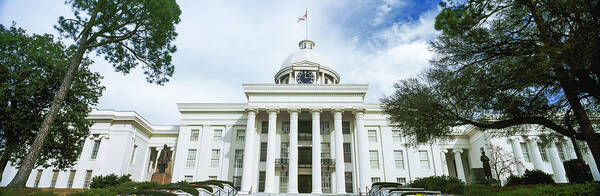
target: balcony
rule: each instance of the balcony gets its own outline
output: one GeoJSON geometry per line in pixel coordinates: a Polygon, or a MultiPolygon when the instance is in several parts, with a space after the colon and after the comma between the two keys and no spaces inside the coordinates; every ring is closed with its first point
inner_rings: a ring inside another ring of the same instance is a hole
{"type": "Polygon", "coordinates": [[[308,133],[298,133],[298,140],[301,141],[312,141],[312,134],[308,133]]]}
{"type": "Polygon", "coordinates": [[[287,158],[278,158],[280,159],[276,159],[275,162],[276,165],[289,165],[289,159],[287,158]]]}

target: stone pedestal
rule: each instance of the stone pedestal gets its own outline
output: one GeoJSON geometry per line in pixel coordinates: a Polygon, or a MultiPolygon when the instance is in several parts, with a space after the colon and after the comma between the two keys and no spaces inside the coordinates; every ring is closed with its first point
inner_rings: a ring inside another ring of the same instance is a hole
{"type": "Polygon", "coordinates": [[[160,185],[168,184],[171,183],[171,175],[167,173],[156,173],[152,175],[151,182],[154,182],[160,185]]]}

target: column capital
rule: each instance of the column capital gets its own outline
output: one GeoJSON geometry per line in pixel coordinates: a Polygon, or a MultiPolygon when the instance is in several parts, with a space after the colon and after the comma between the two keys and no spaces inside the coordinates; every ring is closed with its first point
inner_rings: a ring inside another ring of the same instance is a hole
{"type": "Polygon", "coordinates": [[[267,106],[266,111],[270,113],[272,112],[279,113],[280,109],[279,111],[279,107],[268,107],[267,106]]]}
{"type": "Polygon", "coordinates": [[[258,108],[253,106],[247,106],[249,107],[244,107],[244,110],[247,112],[252,112],[256,113],[258,112],[258,108]]]}
{"type": "Polygon", "coordinates": [[[453,151],[453,153],[458,154],[463,153],[463,149],[452,149],[453,151]]]}
{"type": "Polygon", "coordinates": [[[522,136],[511,136],[507,139],[512,142],[514,141],[518,141],[519,142],[523,140],[522,136]]]}
{"type": "Polygon", "coordinates": [[[288,107],[287,110],[288,112],[293,113],[291,112],[296,112],[297,113],[301,111],[301,108],[299,107],[288,107]]]}
{"type": "Polygon", "coordinates": [[[353,107],[352,109],[353,113],[362,113],[366,112],[366,108],[364,107],[353,107]]]}
{"type": "Polygon", "coordinates": [[[336,112],[342,112],[343,113],[344,112],[344,108],[342,107],[334,107],[330,110],[335,113],[336,112]]]}
{"type": "Polygon", "coordinates": [[[441,151],[439,152],[445,153],[449,152],[447,151],[449,150],[444,148],[439,150],[441,151]]]}
{"type": "Polygon", "coordinates": [[[322,110],[322,108],[320,107],[313,107],[309,108],[309,109],[311,113],[319,112],[319,114],[322,110]]]}
{"type": "Polygon", "coordinates": [[[537,142],[541,139],[537,136],[527,136],[525,139],[525,141],[530,142],[537,142]]]}

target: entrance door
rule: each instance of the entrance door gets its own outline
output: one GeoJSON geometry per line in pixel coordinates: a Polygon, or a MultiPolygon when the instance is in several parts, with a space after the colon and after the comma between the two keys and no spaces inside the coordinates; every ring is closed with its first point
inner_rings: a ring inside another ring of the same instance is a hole
{"type": "Polygon", "coordinates": [[[311,147],[299,147],[299,165],[304,167],[309,166],[312,164],[312,151],[311,147]]]}
{"type": "Polygon", "coordinates": [[[312,180],[311,175],[298,175],[298,192],[301,193],[311,193],[312,189],[312,180]]]}

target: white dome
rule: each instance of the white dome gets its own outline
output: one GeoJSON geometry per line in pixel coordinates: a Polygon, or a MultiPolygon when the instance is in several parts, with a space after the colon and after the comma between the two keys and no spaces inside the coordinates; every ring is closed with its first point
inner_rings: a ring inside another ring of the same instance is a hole
{"type": "Polygon", "coordinates": [[[314,44],[315,43],[309,40],[304,40],[299,43],[301,49],[297,51],[288,56],[282,63],[281,68],[284,68],[290,66],[295,63],[304,62],[302,61],[307,61],[331,68],[333,68],[332,67],[327,58],[319,53],[313,49],[314,44]]]}

